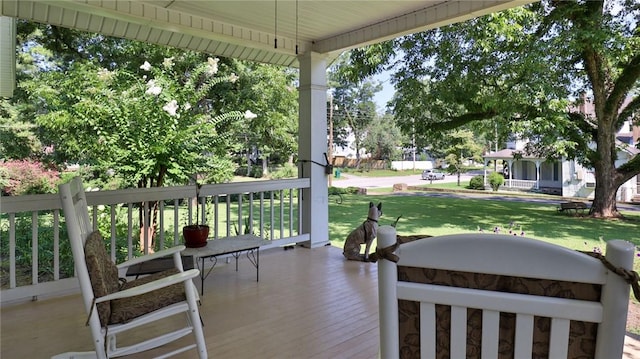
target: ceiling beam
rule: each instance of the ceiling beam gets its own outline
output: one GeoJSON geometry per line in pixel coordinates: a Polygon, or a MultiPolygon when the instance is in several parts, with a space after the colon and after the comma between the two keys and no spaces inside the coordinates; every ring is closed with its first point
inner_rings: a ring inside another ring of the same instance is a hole
{"type": "MultiPolygon", "coordinates": [[[[146,3],[126,0],[114,0],[97,2],[86,0],[79,1],[71,0],[50,1],[46,2],[21,0],[0,2],[0,14],[13,17],[114,36],[209,53],[220,56],[226,56],[255,61],[263,61],[268,57],[271,63],[287,66],[297,65],[297,57],[295,53],[295,40],[278,35],[278,49],[274,48],[272,35],[270,34],[193,15],[183,13],[146,3]],[[248,51],[244,49],[253,49],[262,51],[248,51]]],[[[311,44],[298,41],[299,52],[303,52],[310,48],[311,44]]]]}
{"type": "Polygon", "coordinates": [[[314,42],[313,51],[324,53],[340,52],[346,50],[396,38],[404,35],[432,29],[450,24],[465,21],[480,16],[523,5],[537,1],[538,0],[503,0],[481,1],[457,0],[448,1],[431,6],[422,9],[349,32],[314,42]]]}

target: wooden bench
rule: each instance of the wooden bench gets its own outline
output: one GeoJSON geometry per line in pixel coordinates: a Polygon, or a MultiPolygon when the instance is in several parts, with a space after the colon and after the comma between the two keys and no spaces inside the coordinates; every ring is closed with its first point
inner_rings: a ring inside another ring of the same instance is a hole
{"type": "Polygon", "coordinates": [[[569,212],[573,211],[574,215],[575,213],[576,215],[579,210],[583,214],[585,209],[586,211],[588,208],[587,204],[583,202],[569,201],[571,202],[567,202],[561,203],[559,207],[557,207],[557,211],[560,212],[569,212]]]}

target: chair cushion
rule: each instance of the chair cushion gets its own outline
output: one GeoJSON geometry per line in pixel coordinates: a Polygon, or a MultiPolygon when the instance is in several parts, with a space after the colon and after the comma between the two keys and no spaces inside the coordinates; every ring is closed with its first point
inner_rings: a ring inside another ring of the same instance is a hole
{"type": "MultiPolygon", "coordinates": [[[[601,286],[587,283],[575,283],[552,280],[538,279],[434,269],[398,266],[398,279],[407,282],[423,283],[457,287],[562,298],[578,299],[598,302],[601,294],[601,286]]],[[[400,358],[412,358],[420,356],[420,308],[418,302],[399,300],[400,358]]],[[[597,323],[571,321],[570,328],[568,358],[594,358],[597,323]]],[[[449,336],[451,320],[450,306],[436,305],[436,358],[450,358],[450,343],[449,336]]],[[[550,319],[536,316],[534,320],[533,347],[532,359],[549,358],[550,326],[550,319]]],[[[468,318],[467,341],[467,358],[480,358],[481,342],[482,314],[480,310],[470,309],[467,313],[468,318]]],[[[499,358],[513,358],[515,330],[515,315],[511,313],[500,313],[500,333],[499,358]]]]}
{"type": "MultiPolygon", "coordinates": [[[[179,283],[171,286],[160,289],[141,295],[133,297],[119,299],[111,301],[111,316],[108,324],[125,323],[133,319],[161,308],[186,300],[184,283],[179,283]]],[[[171,269],[131,281],[123,285],[122,290],[138,286],[163,277],[177,273],[178,269],[171,269]]]]}
{"type": "MultiPolygon", "coordinates": [[[[85,243],[85,258],[86,264],[93,290],[94,296],[98,298],[118,291],[120,287],[117,267],[111,260],[108,255],[105,248],[103,239],[99,231],[94,231],[88,237],[85,243]]],[[[109,302],[96,304],[101,323],[104,325],[108,322],[111,315],[111,307],[109,302]]]]}

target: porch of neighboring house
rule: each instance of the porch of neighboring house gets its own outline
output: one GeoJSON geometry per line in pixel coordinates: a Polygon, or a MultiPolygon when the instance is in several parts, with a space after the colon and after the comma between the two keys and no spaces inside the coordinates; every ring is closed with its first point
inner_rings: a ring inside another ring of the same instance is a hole
{"type": "Polygon", "coordinates": [[[505,181],[501,188],[512,190],[538,192],[548,194],[559,195],[563,195],[562,181],[563,183],[562,164],[558,161],[549,161],[545,159],[530,155],[521,150],[508,149],[504,149],[499,151],[488,153],[483,156],[484,160],[484,167],[485,187],[488,186],[487,176],[489,171],[488,165],[491,160],[502,164],[501,173],[505,176],[505,181]]]}

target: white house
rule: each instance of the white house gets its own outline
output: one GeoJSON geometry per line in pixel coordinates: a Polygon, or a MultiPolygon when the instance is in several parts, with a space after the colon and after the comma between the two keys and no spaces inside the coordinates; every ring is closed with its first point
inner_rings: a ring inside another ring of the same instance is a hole
{"type": "MultiPolygon", "coordinates": [[[[545,158],[531,154],[526,151],[526,140],[515,140],[507,143],[507,148],[495,152],[491,152],[484,155],[485,173],[485,179],[487,172],[487,164],[491,161],[502,161],[504,167],[505,182],[504,187],[508,188],[530,190],[545,193],[561,195],[565,197],[576,197],[593,199],[595,189],[595,181],[594,170],[583,166],[575,160],[563,158],[557,161],[550,161],[545,158]]],[[[632,126],[628,121],[621,129],[616,137],[619,149],[616,163],[616,167],[620,166],[634,156],[640,154],[640,150],[634,146],[639,142],[640,128],[632,126]]],[[[616,199],[623,202],[628,202],[640,196],[640,176],[635,176],[620,187],[617,192],[616,199]]]]}

